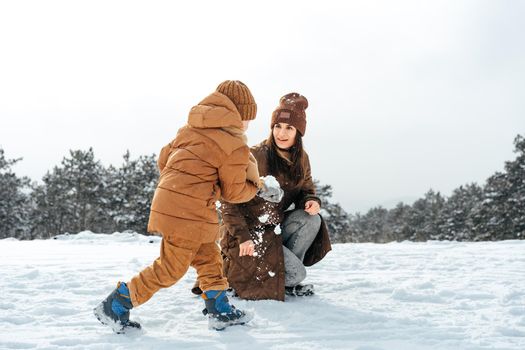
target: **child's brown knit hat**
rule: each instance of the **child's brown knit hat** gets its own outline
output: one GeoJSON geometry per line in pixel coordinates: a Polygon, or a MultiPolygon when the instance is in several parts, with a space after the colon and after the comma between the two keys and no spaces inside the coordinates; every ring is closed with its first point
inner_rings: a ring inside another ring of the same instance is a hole
{"type": "Polygon", "coordinates": [[[236,80],[226,80],[217,87],[216,91],[221,93],[227,96],[235,105],[240,115],[242,120],[251,120],[255,119],[257,110],[257,106],[253,97],[250,91],[246,85],[240,81],[236,80]]]}

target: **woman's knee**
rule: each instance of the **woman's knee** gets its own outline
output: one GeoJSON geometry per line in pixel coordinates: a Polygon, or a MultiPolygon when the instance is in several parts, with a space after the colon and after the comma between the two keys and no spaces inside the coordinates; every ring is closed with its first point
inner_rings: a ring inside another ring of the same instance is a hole
{"type": "Polygon", "coordinates": [[[300,226],[307,227],[308,229],[313,231],[317,233],[321,225],[321,218],[319,214],[311,215],[306,212],[307,211],[301,210],[297,210],[297,211],[289,215],[291,216],[293,215],[292,219],[291,217],[291,222],[297,222],[300,226]]]}
{"type": "Polygon", "coordinates": [[[311,227],[315,229],[315,231],[316,233],[319,229],[321,225],[322,219],[321,221],[321,216],[318,214],[312,215],[308,214],[308,217],[310,218],[307,219],[308,223],[311,227]]]}
{"type": "Polygon", "coordinates": [[[301,209],[297,209],[290,213],[287,217],[283,224],[286,226],[290,226],[295,223],[301,226],[306,225],[319,228],[321,224],[321,218],[319,214],[312,215],[308,214],[305,210],[301,209]]]}

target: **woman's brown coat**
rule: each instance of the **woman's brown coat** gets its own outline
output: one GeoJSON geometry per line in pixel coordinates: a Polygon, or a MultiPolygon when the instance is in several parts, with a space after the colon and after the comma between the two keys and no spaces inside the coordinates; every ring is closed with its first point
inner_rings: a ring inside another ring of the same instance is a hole
{"type": "MultiPolygon", "coordinates": [[[[257,187],[253,182],[247,181],[247,174],[250,152],[243,133],[241,117],[232,101],[220,92],[214,92],[190,110],[187,125],[179,130],[175,139],[162,149],[158,161],[158,165],[161,172],[159,182],[153,198],[147,231],[170,237],[176,237],[203,243],[212,242],[218,240],[218,217],[215,203],[220,199],[235,203],[248,201],[256,195],[257,187]]],[[[250,180],[257,182],[259,178],[250,180]]]]}
{"type": "MultiPolygon", "coordinates": [[[[285,174],[268,174],[268,159],[269,145],[266,141],[250,149],[258,162],[260,176],[272,175],[277,179],[284,191],[284,196],[280,203],[270,203],[259,197],[255,197],[247,203],[240,204],[222,203],[221,210],[223,222],[220,228],[221,234],[221,247],[224,257],[224,271],[230,285],[242,299],[267,299],[284,300],[284,263],[282,241],[280,234],[280,226],[286,215],[285,210],[294,204],[296,209],[303,208],[306,201],[313,200],[320,201],[316,194],[310,171],[310,166],[307,155],[304,176],[298,180],[292,180],[285,174]],[[239,257],[239,244],[250,239],[254,240],[256,256],[247,256],[239,257]]],[[[310,266],[321,260],[331,248],[327,227],[323,221],[319,232],[306,254],[304,261],[305,266],[310,266]]]]}

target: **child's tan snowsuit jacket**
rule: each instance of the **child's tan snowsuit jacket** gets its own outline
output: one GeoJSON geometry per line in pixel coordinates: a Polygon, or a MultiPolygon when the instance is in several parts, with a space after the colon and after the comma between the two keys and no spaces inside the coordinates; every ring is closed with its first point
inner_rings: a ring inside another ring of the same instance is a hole
{"type": "Polygon", "coordinates": [[[216,92],[207,97],[190,111],[187,124],[178,131],[176,138],[162,149],[158,161],[160,176],[159,182],[153,198],[147,232],[160,233],[164,236],[181,238],[202,243],[212,242],[218,239],[218,216],[216,210],[216,203],[219,199],[233,203],[247,202],[254,197],[258,189],[259,179],[256,162],[250,161],[250,150],[246,143],[246,137],[243,132],[241,118],[233,102],[223,94],[216,92]]]}

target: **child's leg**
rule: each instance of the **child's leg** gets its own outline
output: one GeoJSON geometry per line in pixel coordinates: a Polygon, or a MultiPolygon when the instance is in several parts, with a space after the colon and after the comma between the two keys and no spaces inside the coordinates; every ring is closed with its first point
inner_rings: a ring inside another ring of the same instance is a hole
{"type": "Polygon", "coordinates": [[[227,279],[223,276],[222,263],[222,257],[218,246],[215,242],[202,244],[193,260],[192,265],[197,271],[199,284],[202,291],[202,296],[205,302],[205,308],[202,312],[208,316],[208,326],[212,329],[221,330],[228,326],[245,324],[254,316],[241,311],[230,304],[225,292],[228,287],[227,279]]]}
{"type": "Polygon", "coordinates": [[[186,240],[178,238],[164,237],[161,243],[160,257],[155,260],[152,265],[146,268],[133,278],[128,284],[132,303],[134,307],[142,304],[149,300],[159,289],[169,287],[176,283],[187,271],[198,251],[201,243],[186,240]]]}
{"type": "Polygon", "coordinates": [[[199,284],[202,291],[215,290],[224,290],[228,288],[228,284],[227,280],[224,276],[222,267],[223,261],[218,245],[214,242],[202,244],[196,253],[191,264],[197,271],[199,284]]]}

